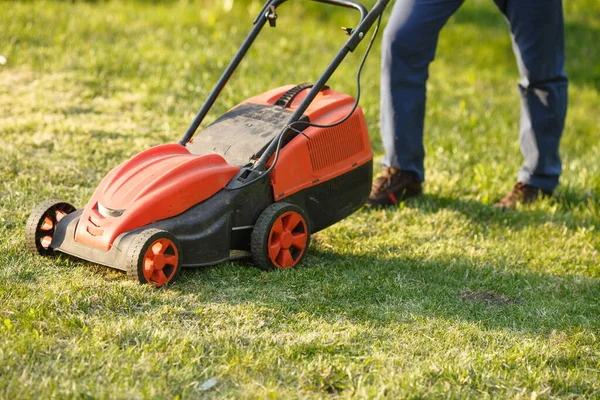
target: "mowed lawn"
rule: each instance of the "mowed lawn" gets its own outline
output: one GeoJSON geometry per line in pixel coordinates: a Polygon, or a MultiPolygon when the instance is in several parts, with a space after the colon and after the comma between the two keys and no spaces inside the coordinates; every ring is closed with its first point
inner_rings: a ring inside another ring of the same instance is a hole
{"type": "MultiPolygon", "coordinates": [[[[294,270],[265,273],[244,262],[184,271],[176,284],[159,290],[132,282],[121,272],[64,257],[42,258],[25,251],[24,224],[34,204],[56,197],[82,207],[102,177],[114,166],[147,147],[178,140],[248,31],[260,3],[228,0],[216,2],[0,3],[0,193],[0,398],[353,398],[600,398],[600,4],[595,0],[565,0],[570,106],[562,147],[564,173],[554,199],[503,214],[490,206],[514,184],[521,159],[518,143],[518,77],[506,25],[491,0],[468,0],[441,33],[436,62],[432,63],[426,125],[427,177],[424,196],[388,210],[361,210],[349,218],[315,235],[305,262],[294,270]]],[[[339,26],[354,26],[355,14],[302,0],[280,6],[277,29],[267,28],[218,102],[210,120],[248,97],[280,85],[315,80],[346,38],[339,26]]],[[[379,130],[379,39],[364,70],[362,103],[378,161],[383,156],[379,130]]],[[[354,78],[364,43],[329,82],[334,89],[355,94],[354,78]]]]}

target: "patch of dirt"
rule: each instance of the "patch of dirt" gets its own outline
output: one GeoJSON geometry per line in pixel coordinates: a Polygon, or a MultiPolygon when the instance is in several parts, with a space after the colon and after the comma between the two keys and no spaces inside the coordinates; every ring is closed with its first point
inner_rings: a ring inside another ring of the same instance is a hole
{"type": "Polygon", "coordinates": [[[508,297],[501,294],[488,291],[480,291],[476,292],[468,290],[460,297],[464,300],[482,302],[490,306],[506,306],[519,303],[519,300],[508,297]]]}

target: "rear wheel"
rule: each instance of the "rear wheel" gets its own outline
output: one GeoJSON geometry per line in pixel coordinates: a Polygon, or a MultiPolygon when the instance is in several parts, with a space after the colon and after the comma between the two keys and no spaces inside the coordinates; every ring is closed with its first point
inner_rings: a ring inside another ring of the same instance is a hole
{"type": "Polygon", "coordinates": [[[176,280],[179,275],[181,267],[181,250],[179,242],[176,237],[169,232],[157,229],[146,229],[136,235],[129,247],[128,251],[126,269],[129,278],[144,284],[150,284],[154,286],[159,287],[172,282],[176,280]]]}
{"type": "Polygon", "coordinates": [[[310,241],[310,232],[307,218],[302,208],[292,204],[283,202],[278,202],[267,207],[260,216],[253,230],[251,246],[254,262],[259,268],[267,270],[291,268],[298,264],[303,258],[310,241]]]}
{"type": "Polygon", "coordinates": [[[73,212],[77,209],[69,203],[55,200],[48,200],[37,205],[32,211],[26,224],[25,233],[25,238],[28,248],[33,252],[43,256],[49,256],[54,254],[54,250],[50,247],[58,222],[68,214],[73,212]]]}

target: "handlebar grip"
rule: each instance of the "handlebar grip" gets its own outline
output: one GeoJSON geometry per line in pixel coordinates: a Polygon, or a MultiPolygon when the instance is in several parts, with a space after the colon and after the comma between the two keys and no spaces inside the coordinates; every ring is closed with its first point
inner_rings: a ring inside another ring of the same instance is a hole
{"type": "MultiPolygon", "coordinates": [[[[361,15],[359,23],[363,21],[366,17],[368,13],[366,9],[362,4],[352,0],[312,0],[312,1],[324,3],[347,8],[352,8],[358,11],[361,15]]],[[[253,23],[256,24],[262,15],[263,15],[267,12],[268,8],[272,5],[276,7],[281,4],[287,0],[267,0],[264,4],[261,10],[258,15],[255,19],[253,23]]]]}

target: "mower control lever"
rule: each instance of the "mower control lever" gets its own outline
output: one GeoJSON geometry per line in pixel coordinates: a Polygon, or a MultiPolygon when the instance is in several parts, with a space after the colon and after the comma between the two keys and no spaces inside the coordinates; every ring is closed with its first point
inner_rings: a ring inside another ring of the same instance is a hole
{"type": "Polygon", "coordinates": [[[265,15],[269,23],[270,27],[276,27],[277,13],[276,15],[275,7],[274,5],[270,5],[268,8],[268,10],[265,15]]]}

